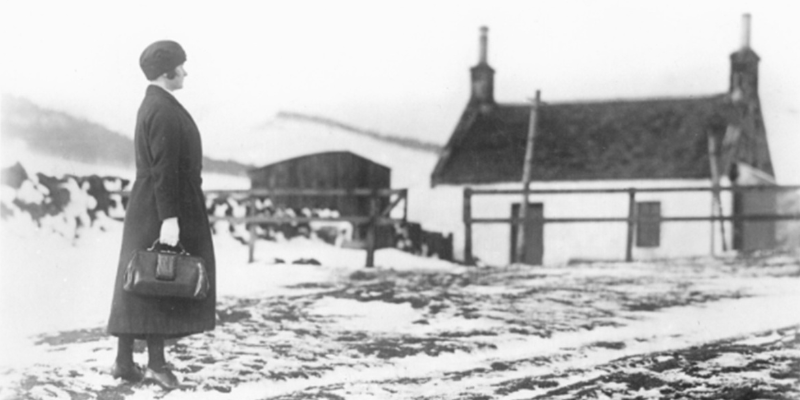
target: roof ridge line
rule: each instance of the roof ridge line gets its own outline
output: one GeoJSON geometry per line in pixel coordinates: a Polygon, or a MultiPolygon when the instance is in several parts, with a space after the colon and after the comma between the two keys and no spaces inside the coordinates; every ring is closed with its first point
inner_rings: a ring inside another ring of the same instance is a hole
{"type": "MultiPolygon", "coordinates": [[[[598,99],[582,100],[546,101],[542,101],[542,104],[547,105],[583,104],[621,103],[649,102],[660,101],[700,100],[726,96],[728,93],[715,93],[717,94],[694,95],[677,96],[671,97],[666,96],[658,97],[628,98],[598,99]]],[[[496,102],[497,106],[530,107],[530,103],[514,102],[496,102]]]]}

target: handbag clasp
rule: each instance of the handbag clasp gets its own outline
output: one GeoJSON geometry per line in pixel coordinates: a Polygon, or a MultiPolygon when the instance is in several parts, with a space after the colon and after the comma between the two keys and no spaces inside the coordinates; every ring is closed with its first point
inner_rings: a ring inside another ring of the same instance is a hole
{"type": "Polygon", "coordinates": [[[176,274],[175,264],[176,258],[174,255],[168,254],[163,254],[159,253],[157,259],[156,273],[155,276],[157,280],[171,281],[175,280],[176,274]]]}

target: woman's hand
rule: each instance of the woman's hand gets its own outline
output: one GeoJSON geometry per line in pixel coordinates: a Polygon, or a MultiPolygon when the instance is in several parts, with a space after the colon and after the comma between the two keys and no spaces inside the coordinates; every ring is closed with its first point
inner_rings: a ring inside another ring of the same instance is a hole
{"type": "Polygon", "coordinates": [[[163,220],[161,227],[160,233],[159,242],[173,247],[177,245],[179,241],[179,236],[180,230],[177,217],[174,217],[163,220]]]}

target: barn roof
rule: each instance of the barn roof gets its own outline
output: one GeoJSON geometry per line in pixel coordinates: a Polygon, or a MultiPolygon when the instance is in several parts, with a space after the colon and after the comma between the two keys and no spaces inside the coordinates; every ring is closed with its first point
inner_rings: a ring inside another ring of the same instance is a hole
{"type": "Polygon", "coordinates": [[[333,151],[310,154],[293,158],[248,171],[252,188],[303,188],[307,189],[356,188],[391,188],[391,169],[348,151],[333,151]]]}
{"type": "MultiPolygon", "coordinates": [[[[532,181],[637,179],[683,179],[710,178],[708,133],[724,137],[731,109],[725,94],[713,96],[543,104],[539,107],[532,168],[532,181]]],[[[492,104],[490,108],[469,105],[464,112],[432,175],[432,184],[461,184],[517,182],[521,180],[531,106],[527,104],[492,104]]],[[[773,174],[766,145],[765,133],[762,141],[767,155],[765,160],[754,160],[763,171],[773,174]]]]}
{"type": "Polygon", "coordinates": [[[391,170],[391,168],[381,164],[350,151],[328,151],[326,152],[320,152],[293,157],[274,162],[260,167],[253,168],[247,171],[248,174],[258,173],[258,171],[267,170],[280,165],[308,161],[312,162],[316,159],[325,158],[333,156],[347,156],[355,159],[359,159],[380,168],[391,170]]]}

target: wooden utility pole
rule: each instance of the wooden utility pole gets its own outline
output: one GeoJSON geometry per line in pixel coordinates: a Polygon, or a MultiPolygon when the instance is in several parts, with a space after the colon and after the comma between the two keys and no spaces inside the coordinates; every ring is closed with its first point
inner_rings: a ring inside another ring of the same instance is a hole
{"type": "MultiPolygon", "coordinates": [[[[712,178],[712,216],[717,216],[722,217],[724,214],[722,207],[720,188],[719,159],[719,153],[717,143],[713,135],[709,132],[708,136],[708,142],[710,165],[710,170],[712,178]]],[[[720,219],[719,223],[721,238],[722,250],[727,252],[727,245],[725,231],[725,222],[720,219]]],[[[714,255],[714,228],[715,222],[713,219],[711,222],[712,229],[711,244],[711,254],[714,255]]]]}
{"type": "Polygon", "coordinates": [[[540,99],[540,91],[536,90],[536,96],[532,101],[526,145],[526,149],[523,168],[523,175],[522,179],[523,187],[523,200],[520,207],[519,216],[520,222],[516,224],[517,230],[516,256],[516,260],[519,264],[524,261],[526,246],[525,228],[528,224],[529,190],[534,149],[534,140],[536,133],[538,110],[540,99]]]}

